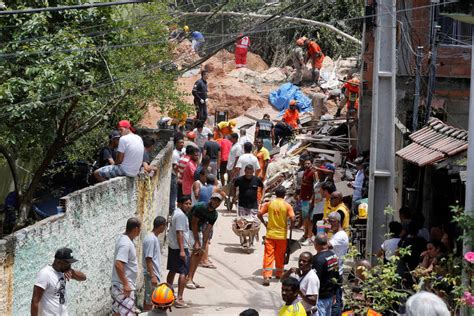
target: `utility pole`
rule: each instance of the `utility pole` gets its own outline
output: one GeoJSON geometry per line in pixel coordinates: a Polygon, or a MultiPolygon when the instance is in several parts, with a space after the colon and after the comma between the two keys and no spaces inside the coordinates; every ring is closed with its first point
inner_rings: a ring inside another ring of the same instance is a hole
{"type": "MultiPolygon", "coordinates": [[[[467,167],[467,172],[465,192],[465,214],[474,217],[474,24],[471,24],[472,35],[471,38],[471,66],[469,108],[468,144],[467,167]]],[[[473,250],[472,241],[466,238],[465,237],[463,245],[463,254],[473,250]]],[[[467,271],[463,269],[463,285],[465,286],[469,284],[469,275],[467,271]]],[[[462,315],[468,315],[468,307],[465,307],[462,311],[462,315]]]]}
{"type": "Polygon", "coordinates": [[[424,47],[420,46],[417,48],[416,63],[416,70],[415,87],[414,100],[413,109],[412,128],[412,132],[415,132],[417,130],[418,122],[418,113],[420,105],[420,92],[421,70],[421,66],[423,54],[423,48],[424,47]]]}
{"type": "Polygon", "coordinates": [[[434,89],[436,78],[436,70],[437,54],[438,38],[439,30],[442,28],[433,21],[434,26],[433,37],[431,48],[431,56],[430,60],[429,73],[428,90],[426,104],[426,114],[424,122],[428,122],[431,116],[431,105],[434,89]]]}
{"type": "Polygon", "coordinates": [[[392,206],[394,202],[394,196],[395,150],[394,146],[395,140],[396,80],[396,0],[379,0],[377,4],[375,34],[373,96],[370,155],[369,196],[369,203],[367,227],[367,239],[366,256],[374,261],[374,254],[377,253],[383,240],[386,229],[382,228],[387,225],[387,218],[384,209],[388,206],[392,206]]]}

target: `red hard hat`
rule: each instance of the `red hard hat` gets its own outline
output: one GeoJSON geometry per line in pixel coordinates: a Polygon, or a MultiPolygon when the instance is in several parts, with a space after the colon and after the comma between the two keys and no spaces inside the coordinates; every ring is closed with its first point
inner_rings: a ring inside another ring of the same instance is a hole
{"type": "Polygon", "coordinates": [[[195,138],[195,133],[192,131],[191,131],[186,134],[186,135],[188,139],[194,140],[195,138]]]}

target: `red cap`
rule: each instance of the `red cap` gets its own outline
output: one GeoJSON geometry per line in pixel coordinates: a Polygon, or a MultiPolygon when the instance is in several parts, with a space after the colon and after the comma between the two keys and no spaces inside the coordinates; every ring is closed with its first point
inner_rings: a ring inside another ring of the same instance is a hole
{"type": "Polygon", "coordinates": [[[118,123],[117,127],[119,127],[131,129],[132,127],[131,123],[127,120],[122,120],[118,123]]]}
{"type": "Polygon", "coordinates": [[[136,130],[132,126],[130,122],[131,121],[126,120],[123,120],[119,121],[119,122],[117,126],[119,128],[126,128],[130,130],[131,130],[134,134],[136,130]]]}

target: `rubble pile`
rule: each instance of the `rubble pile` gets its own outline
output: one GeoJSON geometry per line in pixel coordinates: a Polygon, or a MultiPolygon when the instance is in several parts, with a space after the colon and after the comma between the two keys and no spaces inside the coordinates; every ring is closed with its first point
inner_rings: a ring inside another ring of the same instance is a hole
{"type": "Polygon", "coordinates": [[[293,196],[296,189],[296,180],[299,167],[299,158],[303,153],[312,156],[313,158],[318,157],[322,164],[329,164],[335,168],[333,178],[339,190],[348,195],[352,193],[345,180],[349,180],[352,176],[350,172],[346,172],[343,159],[350,151],[353,144],[349,141],[353,140],[348,136],[351,124],[344,119],[325,121],[314,121],[309,113],[301,118],[302,128],[299,130],[300,134],[296,136],[292,142],[272,151],[273,157],[268,167],[267,172],[265,199],[269,199],[273,194],[275,189],[280,185],[286,188],[288,196],[293,196]]]}
{"type": "MultiPolygon", "coordinates": [[[[294,73],[294,69],[288,66],[281,68],[269,67],[259,55],[248,52],[246,68],[235,69],[235,54],[223,49],[208,60],[200,67],[186,71],[178,80],[179,91],[183,93],[183,101],[189,104],[193,104],[193,97],[191,93],[195,81],[199,79],[201,69],[207,69],[209,73],[208,85],[209,89],[209,95],[208,111],[211,121],[216,110],[223,110],[228,111],[230,119],[245,115],[254,109],[262,109],[263,113],[271,112],[271,106],[268,101],[270,93],[278,89],[282,84],[290,81],[294,73]]],[[[321,78],[330,81],[329,89],[339,88],[341,84],[339,80],[349,73],[356,72],[357,63],[355,58],[333,60],[326,55],[321,72],[321,78]]],[[[178,69],[182,70],[201,58],[193,52],[190,41],[186,39],[173,47],[173,59],[178,69]]],[[[156,107],[150,106],[144,120],[139,125],[154,128],[161,115],[156,107]]],[[[336,105],[333,101],[329,100],[324,102],[329,114],[335,114],[337,109],[336,105]]],[[[318,92],[318,88],[311,88],[307,86],[300,89],[307,96],[311,98],[313,94],[318,92]]],[[[309,65],[304,71],[304,80],[311,81],[311,69],[309,65]]]]}
{"type": "Polygon", "coordinates": [[[195,62],[200,58],[198,54],[194,52],[192,48],[191,43],[189,40],[185,39],[180,43],[175,45],[172,53],[172,57],[174,62],[178,69],[179,70],[180,70],[191,64],[195,62]]]}

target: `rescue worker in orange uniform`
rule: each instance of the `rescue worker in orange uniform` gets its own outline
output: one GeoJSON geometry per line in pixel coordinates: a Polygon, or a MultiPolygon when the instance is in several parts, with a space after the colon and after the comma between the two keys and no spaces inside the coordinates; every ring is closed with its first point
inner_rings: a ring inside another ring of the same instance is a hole
{"type": "Polygon", "coordinates": [[[304,48],[306,52],[305,64],[311,60],[312,70],[312,75],[313,85],[311,86],[315,86],[318,84],[320,73],[320,69],[322,68],[322,64],[325,57],[319,45],[314,41],[310,41],[307,37],[303,37],[298,40],[304,42],[304,48]]]}
{"type": "MultiPolygon", "coordinates": [[[[343,84],[342,93],[344,94],[345,98],[346,109],[348,114],[351,112],[357,112],[358,109],[360,85],[360,80],[357,73],[354,73],[349,80],[348,80],[343,84]]],[[[343,100],[339,105],[338,109],[335,116],[338,117],[344,105],[343,100]]]]}
{"type": "Polygon", "coordinates": [[[236,68],[239,68],[246,67],[246,60],[248,51],[250,44],[250,40],[248,36],[243,36],[243,34],[241,33],[235,44],[235,60],[236,68]]]}
{"type": "Polygon", "coordinates": [[[291,100],[289,104],[289,109],[286,110],[282,118],[282,121],[277,123],[275,127],[274,132],[275,146],[277,145],[281,146],[284,145],[286,139],[292,136],[293,130],[299,127],[300,123],[299,116],[299,112],[296,100],[291,100]]]}

